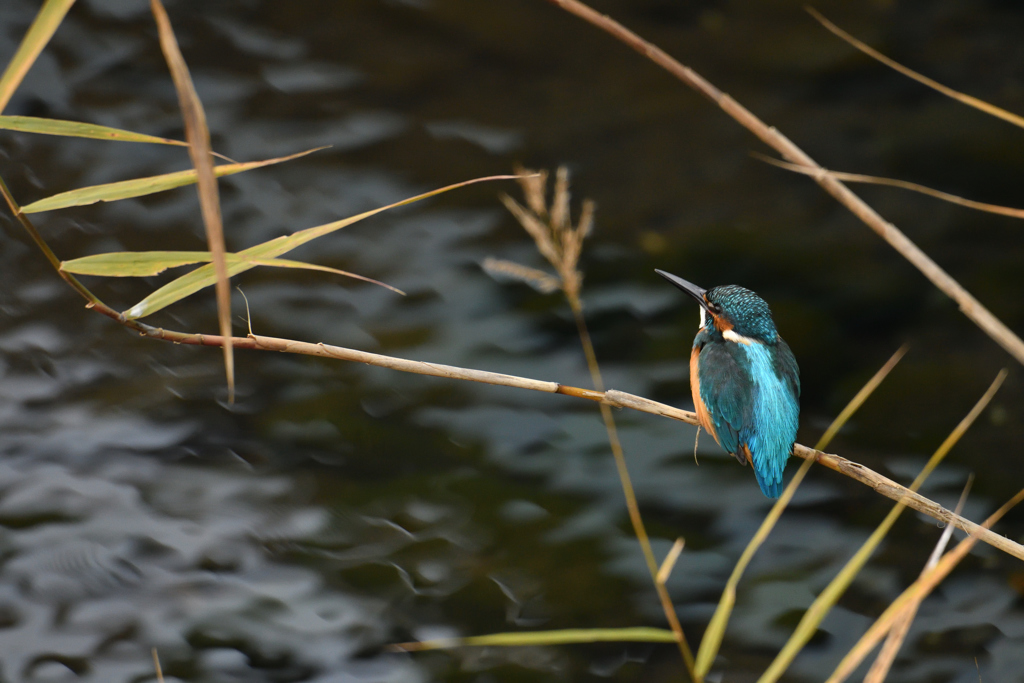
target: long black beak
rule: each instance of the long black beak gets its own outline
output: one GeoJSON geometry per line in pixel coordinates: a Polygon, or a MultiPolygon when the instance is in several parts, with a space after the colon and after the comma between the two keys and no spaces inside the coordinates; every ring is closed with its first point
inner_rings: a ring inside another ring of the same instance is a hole
{"type": "Polygon", "coordinates": [[[661,270],[656,269],[655,272],[686,293],[696,300],[701,307],[708,311],[708,304],[705,298],[705,294],[706,290],[690,282],[679,277],[661,270]]]}

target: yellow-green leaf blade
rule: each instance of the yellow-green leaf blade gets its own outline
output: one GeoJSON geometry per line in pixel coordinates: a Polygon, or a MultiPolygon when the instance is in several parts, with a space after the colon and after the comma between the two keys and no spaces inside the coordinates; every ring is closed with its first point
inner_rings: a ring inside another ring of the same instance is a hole
{"type": "Polygon", "coordinates": [[[650,642],[671,643],[675,642],[675,635],[671,630],[648,627],[634,627],[614,629],[571,629],[550,631],[501,633],[460,638],[450,638],[399,644],[393,648],[408,651],[415,651],[474,646],[533,646],[590,643],[597,642],[650,642]]]}
{"type": "MultiPolygon", "coordinates": [[[[519,178],[513,174],[478,178],[447,186],[344,219],[276,238],[239,252],[239,256],[250,259],[276,258],[312,240],[392,208],[402,206],[468,185],[487,181],[519,178]]],[[[127,319],[138,319],[152,314],[214,283],[215,277],[212,265],[204,265],[158,289],[124,313],[127,319]]],[[[232,276],[256,266],[251,262],[228,263],[228,274],[232,276]]]]}
{"type": "MultiPolygon", "coordinates": [[[[61,270],[72,274],[111,277],[141,277],[154,276],[168,269],[198,263],[208,263],[213,259],[209,251],[149,251],[147,252],[111,252],[73,259],[61,263],[61,270]]],[[[227,253],[224,258],[228,264],[238,264],[318,271],[340,275],[378,285],[400,294],[405,295],[402,291],[383,282],[347,271],[329,267],[286,259],[270,259],[248,258],[239,254],[227,253]]]]}
{"type": "Polygon", "coordinates": [[[270,259],[248,258],[235,254],[227,254],[228,263],[236,261],[262,266],[308,270],[331,273],[378,285],[404,296],[405,292],[392,286],[377,280],[350,272],[325,266],[284,259],[270,259]]]}
{"type": "MultiPolygon", "coordinates": [[[[897,502],[890,512],[842,569],[818,596],[804,614],[790,638],[762,676],[758,679],[758,683],[774,683],[781,677],[800,651],[817,631],[820,624],[853,581],[905,508],[904,502],[897,502]]],[[[908,488],[916,492],[953,446],[974,422],[995,395],[1005,379],[1007,372],[1004,368],[997,376],[986,392],[933,454],[922,470],[908,488]]]]}
{"type": "Polygon", "coordinates": [[[67,12],[73,4],[75,0],[46,0],[27,32],[18,49],[0,78],[0,111],[1,113],[29,70],[62,21],[67,12]]]}
{"type": "Polygon", "coordinates": [[[62,262],[61,271],[82,275],[113,277],[143,277],[156,275],[167,269],[197,263],[210,262],[210,252],[194,251],[150,251],[146,252],[113,252],[89,256],[62,262]]]}
{"type": "Polygon", "coordinates": [[[21,132],[69,137],[78,137],[103,140],[148,143],[181,146],[187,146],[186,142],[88,123],[27,116],[6,116],[0,116],[0,129],[21,132]]]}
{"type": "MultiPolygon", "coordinates": [[[[192,169],[184,171],[81,188],[57,194],[22,207],[21,211],[26,214],[94,204],[103,201],[114,201],[138,197],[161,192],[195,183],[198,173],[192,169]]],[[[227,164],[214,167],[215,176],[220,177],[230,175],[287,161],[312,153],[321,147],[274,159],[234,164],[227,164]]]]}
{"type": "Polygon", "coordinates": [[[914,603],[920,603],[956,566],[977,542],[981,531],[990,528],[1009,511],[1024,499],[1024,488],[990,516],[970,535],[949,552],[933,567],[927,570],[896,599],[889,606],[841,661],[826,683],[843,683],[877,644],[889,631],[902,612],[914,603]]]}
{"type": "MultiPolygon", "coordinates": [[[[160,192],[195,183],[197,174],[193,169],[179,172],[85,187],[57,194],[29,204],[22,207],[22,212],[28,214],[94,204],[103,201],[116,201],[160,192]]],[[[223,171],[222,175],[228,175],[233,165],[219,166],[223,171]]]]}

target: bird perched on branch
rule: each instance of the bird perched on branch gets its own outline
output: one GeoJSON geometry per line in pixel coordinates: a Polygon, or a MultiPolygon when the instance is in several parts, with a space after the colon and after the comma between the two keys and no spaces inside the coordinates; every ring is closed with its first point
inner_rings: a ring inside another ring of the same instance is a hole
{"type": "Polygon", "coordinates": [[[655,271],[696,300],[700,307],[700,325],[690,355],[690,381],[693,400],[700,425],[727,451],[744,464],[750,464],[762,492],[771,499],[781,495],[784,469],[793,448],[798,427],[800,386],[798,365],[788,345],[778,334],[768,304],[754,292],[736,285],[719,286],[706,290],[667,272],[655,271]]]}

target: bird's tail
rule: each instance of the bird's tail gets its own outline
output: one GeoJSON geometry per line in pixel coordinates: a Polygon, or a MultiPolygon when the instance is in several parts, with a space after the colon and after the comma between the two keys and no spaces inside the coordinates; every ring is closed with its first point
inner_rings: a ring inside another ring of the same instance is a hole
{"type": "Polygon", "coordinates": [[[775,499],[780,496],[783,489],[783,483],[780,475],[777,479],[769,480],[769,474],[762,472],[756,465],[753,469],[757,482],[763,494],[770,498],[775,499]]]}

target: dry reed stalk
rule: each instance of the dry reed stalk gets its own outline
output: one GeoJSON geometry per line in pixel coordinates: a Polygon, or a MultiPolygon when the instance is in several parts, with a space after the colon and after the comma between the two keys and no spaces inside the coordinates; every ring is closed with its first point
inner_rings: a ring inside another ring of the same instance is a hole
{"type": "MultiPolygon", "coordinates": [[[[917,613],[921,600],[915,600],[904,608],[903,612],[894,624],[887,637],[879,653],[865,678],[863,683],[883,683],[903,643],[917,613]]],[[[947,525],[921,573],[921,577],[937,565],[940,558],[952,536],[953,525],[947,525]]],[[[962,511],[973,482],[973,473],[968,479],[954,512],[958,514],[962,511]]]]}
{"type": "MultiPolygon", "coordinates": [[[[593,384],[598,392],[605,392],[599,364],[585,319],[580,292],[583,276],[577,267],[583,246],[593,227],[594,203],[584,200],[578,223],[573,227],[570,215],[569,173],[565,166],[557,169],[551,205],[546,202],[546,174],[516,168],[529,210],[506,194],[501,194],[501,200],[535,242],[538,250],[555,269],[558,281],[572,312],[593,384]]],[[[609,406],[602,400],[600,409],[621,484],[629,517],[641,548],[658,597],[691,679],[696,683],[702,683],[702,678],[696,670],[694,657],[684,633],[664,581],[658,579],[661,574],[643,522],[614,419],[609,406]]],[[[525,281],[535,280],[537,276],[524,266],[509,264],[516,267],[504,269],[507,275],[526,275],[525,281]]]]}
{"type": "Polygon", "coordinates": [[[210,136],[204,109],[192,82],[189,70],[182,55],[165,9],[159,0],[150,0],[151,10],[157,23],[159,40],[177,92],[190,156],[197,173],[197,188],[209,249],[216,274],[216,297],[220,331],[225,340],[223,351],[228,392],[228,402],[233,403],[235,394],[233,349],[231,343],[231,316],[230,285],[225,255],[226,251],[217,180],[214,172],[210,136]]]}
{"type": "Polygon", "coordinates": [[[152,657],[154,663],[154,667],[155,673],[158,683],[164,683],[164,679],[162,669],[159,658],[158,652],[156,647],[153,647],[151,651],[152,657]]]}
{"type": "Polygon", "coordinates": [[[814,176],[822,173],[840,181],[881,185],[903,189],[933,197],[944,201],[980,211],[1013,218],[1024,219],[1024,209],[991,204],[971,200],[915,183],[896,179],[860,174],[833,171],[826,169],[817,169],[784,162],[758,153],[753,153],[754,157],[772,165],[794,172],[806,175],[814,176]]]}
{"type": "MultiPolygon", "coordinates": [[[[625,408],[681,421],[696,426],[700,425],[695,413],[631,394],[611,389],[603,392],[517,376],[400,358],[325,344],[272,337],[251,335],[231,339],[235,348],[307,355],[361,363],[409,373],[559,394],[597,401],[612,407],[625,408]]],[[[813,461],[868,486],[880,494],[893,500],[902,501],[909,507],[944,523],[952,524],[968,533],[979,532],[979,539],[1019,559],[1024,560],[1024,546],[985,529],[865,466],[842,457],[795,444],[793,456],[813,461]]],[[[127,319],[106,304],[90,301],[86,307],[109,317],[144,337],[182,344],[219,348],[223,343],[221,336],[172,331],[127,319]]]]}
{"type": "MultiPolygon", "coordinates": [[[[824,587],[804,613],[791,636],[768,668],[759,679],[757,683],[775,683],[785,672],[789,666],[818,630],[820,624],[846,591],[893,526],[906,507],[904,501],[898,501],[884,519],[845,564],[839,573],[824,587]]],[[[918,489],[982,413],[998,391],[1009,372],[1004,368],[997,375],[987,390],[935,451],[909,487],[912,492],[918,489]]]]}
{"type": "MultiPolygon", "coordinates": [[[[867,655],[889,631],[899,619],[905,608],[912,603],[921,601],[939,584],[966,555],[980,538],[980,532],[974,532],[962,541],[951,551],[943,556],[936,566],[928,570],[896,599],[889,606],[851,650],[846,655],[825,683],[842,683],[860,664],[867,655]]],[[[1000,519],[1011,509],[1024,500],[1024,488],[988,518],[979,529],[988,529],[1000,519]]]]}
{"type": "MultiPolygon", "coordinates": [[[[801,465],[767,515],[737,561],[724,588],[717,607],[706,629],[698,650],[696,666],[699,675],[706,675],[710,670],[720,649],[735,602],[738,584],[751,560],[775,526],[814,462],[808,459],[801,465]]],[[[816,449],[825,448],[842,428],[895,367],[906,353],[909,348],[904,344],[893,355],[865,384],[839,413],[815,445],[816,449]]]]}
{"type": "Polygon", "coordinates": [[[895,226],[884,218],[839,180],[830,175],[800,148],[775,128],[767,125],[751,112],[695,72],[609,17],[599,13],[577,0],[547,0],[603,30],[654,62],[713,102],[740,124],[795,165],[811,169],[813,180],[886,241],[921,272],[938,288],[957,303],[961,311],[1018,361],[1024,365],[1024,342],[895,226]]]}
{"type": "Polygon", "coordinates": [[[908,68],[902,65],[872,48],[835,25],[814,8],[807,6],[806,11],[810,14],[828,30],[858,50],[902,74],[959,102],[1024,129],[1024,118],[1018,115],[979,99],[953,89],[908,68]]]}

